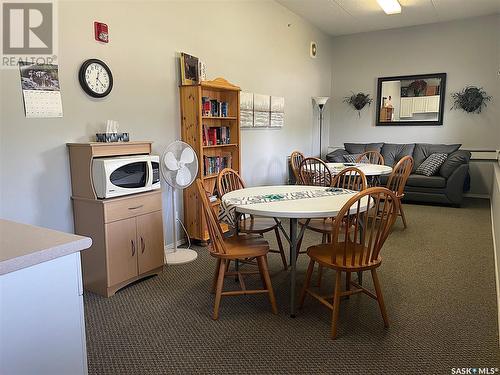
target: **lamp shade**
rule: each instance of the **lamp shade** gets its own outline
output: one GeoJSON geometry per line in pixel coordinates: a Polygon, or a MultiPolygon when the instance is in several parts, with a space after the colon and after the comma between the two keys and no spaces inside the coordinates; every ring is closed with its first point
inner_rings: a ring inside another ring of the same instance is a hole
{"type": "Polygon", "coordinates": [[[322,106],[326,104],[329,98],[330,97],[313,97],[313,99],[318,106],[322,106]]]}

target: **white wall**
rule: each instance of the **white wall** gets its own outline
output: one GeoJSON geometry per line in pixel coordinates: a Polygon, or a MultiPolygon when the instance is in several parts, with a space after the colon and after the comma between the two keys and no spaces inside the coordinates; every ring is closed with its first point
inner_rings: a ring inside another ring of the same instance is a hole
{"type": "Polygon", "coordinates": [[[336,37],[333,40],[333,55],[332,68],[333,72],[330,141],[330,146],[340,146],[345,142],[373,142],[380,141],[400,143],[420,142],[437,143],[462,143],[464,148],[477,149],[500,149],[500,99],[499,54],[500,16],[495,15],[452,22],[336,37]],[[444,122],[443,126],[375,127],[376,91],[377,77],[418,74],[434,73],[447,72],[447,77],[444,122]],[[483,87],[494,98],[485,111],[477,116],[456,110],[450,111],[451,104],[450,93],[460,90],[467,85],[475,85],[483,87]],[[341,100],[352,91],[369,93],[375,99],[370,108],[363,110],[360,117],[341,100]]]}
{"type": "MultiPolygon", "coordinates": [[[[242,132],[242,173],[248,184],[283,183],[286,177],[286,157],[294,148],[312,154],[317,135],[312,130],[314,118],[311,96],[331,94],[331,39],[280,5],[270,1],[148,1],[123,2],[115,1],[64,1],[59,3],[59,57],[64,119],[25,119],[18,70],[0,70],[1,89],[0,198],[0,216],[69,232],[73,229],[70,199],[70,178],[66,142],[88,141],[106,119],[118,120],[123,130],[130,132],[133,140],[154,140],[154,152],[159,153],[166,145],[180,136],[180,120],[176,52],[183,51],[199,57],[206,63],[209,80],[221,76],[249,91],[285,97],[285,127],[281,130],[250,130],[242,132]],[[85,95],[78,84],[77,73],[82,62],[89,58],[101,58],[111,67],[114,77],[114,89],[106,99],[94,100],[85,95]],[[110,43],[102,46],[93,40],[93,24],[95,20],[107,23],[110,31],[110,43]],[[309,43],[313,40],[318,43],[318,58],[309,58],[309,43]]],[[[164,194],[165,216],[169,216],[169,194],[164,194]]]]}

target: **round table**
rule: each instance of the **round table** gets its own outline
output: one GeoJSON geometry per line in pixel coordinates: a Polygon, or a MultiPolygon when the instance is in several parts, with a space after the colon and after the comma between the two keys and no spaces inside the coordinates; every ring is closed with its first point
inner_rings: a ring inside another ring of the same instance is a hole
{"type": "Polygon", "coordinates": [[[334,175],[338,173],[343,169],[350,167],[355,167],[359,169],[367,176],[377,176],[390,174],[392,172],[392,168],[388,166],[384,165],[373,164],[363,163],[347,163],[351,165],[347,165],[344,163],[326,163],[331,173],[334,175]]]}
{"type": "MultiPolygon", "coordinates": [[[[283,200],[261,203],[234,205],[236,212],[243,214],[250,214],[258,216],[275,218],[277,223],[290,245],[291,280],[290,283],[290,313],[293,318],[295,315],[296,267],[297,244],[304,232],[306,225],[302,226],[300,233],[297,233],[297,229],[298,219],[306,219],[330,217],[335,217],[348,200],[354,196],[357,192],[350,192],[341,194],[310,198],[290,200],[283,200]],[[290,219],[290,231],[288,236],[278,218],[286,218],[290,219]]],[[[226,202],[231,198],[239,198],[264,195],[316,190],[324,190],[324,187],[297,185],[283,185],[277,186],[252,187],[232,191],[223,195],[222,201],[226,202]]],[[[366,211],[368,198],[366,196],[360,207],[361,211],[366,211]]],[[[351,211],[355,212],[356,206],[351,211]]]]}

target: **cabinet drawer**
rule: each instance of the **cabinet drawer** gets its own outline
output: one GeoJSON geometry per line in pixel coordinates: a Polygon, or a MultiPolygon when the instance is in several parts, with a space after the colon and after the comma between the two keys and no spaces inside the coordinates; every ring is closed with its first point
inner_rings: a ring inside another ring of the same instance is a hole
{"type": "Polygon", "coordinates": [[[120,198],[119,200],[106,202],[104,205],[104,218],[106,223],[137,216],[154,211],[161,210],[161,192],[156,193],[126,198],[120,198]]]}

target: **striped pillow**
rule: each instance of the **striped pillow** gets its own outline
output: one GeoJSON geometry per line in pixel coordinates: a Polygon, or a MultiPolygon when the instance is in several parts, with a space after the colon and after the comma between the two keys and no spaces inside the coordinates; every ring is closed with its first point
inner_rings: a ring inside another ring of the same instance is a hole
{"type": "Polygon", "coordinates": [[[439,170],[441,166],[447,158],[448,154],[444,153],[433,153],[422,162],[418,167],[414,173],[427,176],[432,176],[436,174],[439,170]]]}
{"type": "MultiPolygon", "coordinates": [[[[346,154],[348,155],[343,155],[343,159],[344,158],[346,162],[352,163],[356,163],[357,158],[362,154],[346,154]]],[[[360,162],[363,163],[369,163],[369,161],[367,157],[365,156],[364,155],[360,162]]]]}

